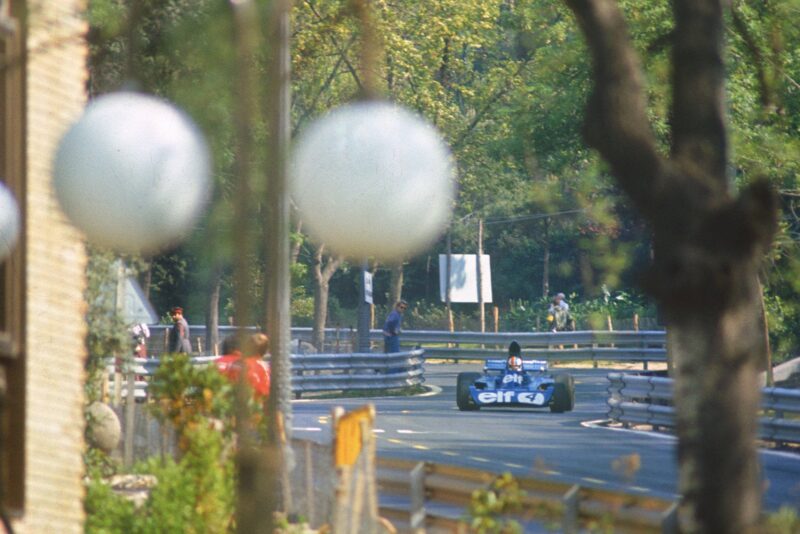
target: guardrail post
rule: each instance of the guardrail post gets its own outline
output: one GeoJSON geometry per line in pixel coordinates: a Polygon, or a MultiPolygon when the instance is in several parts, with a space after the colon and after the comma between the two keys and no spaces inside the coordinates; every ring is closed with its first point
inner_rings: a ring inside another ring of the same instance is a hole
{"type": "Polygon", "coordinates": [[[425,462],[420,462],[410,472],[410,529],[414,534],[420,534],[425,532],[426,524],[426,514],[425,501],[426,495],[425,482],[427,470],[427,466],[425,462]]]}
{"type": "Polygon", "coordinates": [[[562,526],[562,532],[565,534],[577,534],[579,531],[579,497],[580,485],[573,485],[562,498],[562,502],[564,510],[562,526]]]}
{"type": "Polygon", "coordinates": [[[661,534],[677,534],[679,531],[678,514],[679,504],[676,502],[666,510],[662,516],[661,525],[661,534]]]}

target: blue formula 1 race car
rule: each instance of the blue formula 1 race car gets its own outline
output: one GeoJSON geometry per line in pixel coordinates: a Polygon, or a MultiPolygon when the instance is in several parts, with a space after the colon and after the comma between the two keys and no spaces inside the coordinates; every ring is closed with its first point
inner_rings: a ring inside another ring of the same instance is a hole
{"type": "Polygon", "coordinates": [[[456,398],[458,408],[462,411],[478,410],[482,407],[522,407],[533,408],[549,407],[552,412],[560,413],[573,410],[575,400],[575,390],[573,377],[567,373],[552,375],[547,372],[547,362],[540,360],[522,360],[519,344],[515,341],[510,344],[508,360],[486,360],[483,373],[471,372],[458,373],[456,398]]]}

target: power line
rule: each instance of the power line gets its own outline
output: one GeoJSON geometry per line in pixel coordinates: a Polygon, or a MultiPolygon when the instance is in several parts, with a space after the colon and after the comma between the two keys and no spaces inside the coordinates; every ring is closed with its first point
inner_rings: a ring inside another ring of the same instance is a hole
{"type": "Polygon", "coordinates": [[[580,213],[585,213],[587,209],[575,209],[550,213],[539,213],[509,217],[499,218],[487,218],[483,224],[499,224],[503,223],[536,220],[580,213]]]}

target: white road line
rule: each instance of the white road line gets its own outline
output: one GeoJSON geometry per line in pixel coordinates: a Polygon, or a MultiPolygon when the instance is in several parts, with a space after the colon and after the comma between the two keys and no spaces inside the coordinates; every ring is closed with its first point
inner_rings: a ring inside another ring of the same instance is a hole
{"type": "Polygon", "coordinates": [[[419,431],[404,429],[398,429],[397,432],[399,434],[428,434],[431,432],[423,431],[419,431]]]}
{"type": "Polygon", "coordinates": [[[460,454],[452,451],[440,451],[441,453],[442,454],[446,456],[455,457],[460,456],[460,454]]]}
{"type": "Polygon", "coordinates": [[[321,428],[317,427],[293,427],[292,430],[295,431],[302,431],[317,432],[322,430],[321,428]]]}
{"type": "Polygon", "coordinates": [[[587,477],[583,477],[582,480],[590,483],[602,485],[605,485],[606,483],[605,481],[593,478],[587,477]]]}
{"type": "Polygon", "coordinates": [[[411,446],[415,449],[422,450],[430,450],[429,447],[423,445],[415,444],[411,446]]]}
{"type": "Polygon", "coordinates": [[[469,458],[472,460],[479,462],[488,463],[490,462],[490,460],[485,458],[481,457],[470,456],[469,458]]]}
{"type": "Polygon", "coordinates": [[[521,469],[525,467],[525,466],[519,464],[511,463],[504,463],[503,465],[510,468],[521,469]]]}
{"type": "Polygon", "coordinates": [[[373,429],[373,433],[374,433],[378,434],[385,433],[385,430],[381,429],[373,429]]]}
{"type": "Polygon", "coordinates": [[[612,431],[634,433],[638,435],[645,435],[660,439],[675,441],[678,441],[675,436],[658,432],[647,431],[607,426],[603,424],[609,421],[605,419],[581,422],[582,427],[591,428],[603,429],[612,431]]]}

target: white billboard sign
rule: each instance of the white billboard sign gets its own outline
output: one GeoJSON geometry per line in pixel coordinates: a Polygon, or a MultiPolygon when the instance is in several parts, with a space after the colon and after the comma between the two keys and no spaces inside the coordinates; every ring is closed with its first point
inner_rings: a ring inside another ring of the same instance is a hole
{"type": "MultiPolygon", "coordinates": [[[[475,254],[450,254],[450,301],[454,303],[478,303],[477,264],[475,254]]],[[[482,296],[485,303],[492,302],[492,291],[490,259],[490,255],[481,255],[482,296]]],[[[440,298],[442,302],[446,302],[447,254],[439,254],[439,260],[440,298]]]]}

